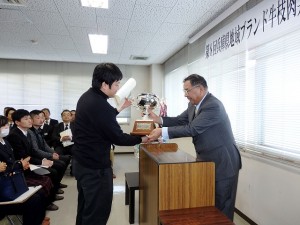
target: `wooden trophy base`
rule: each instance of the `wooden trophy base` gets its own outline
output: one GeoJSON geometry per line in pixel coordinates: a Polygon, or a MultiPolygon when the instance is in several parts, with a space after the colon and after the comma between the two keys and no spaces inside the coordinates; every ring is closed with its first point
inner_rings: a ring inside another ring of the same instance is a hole
{"type": "Polygon", "coordinates": [[[129,134],[133,135],[142,136],[149,135],[154,128],[155,130],[155,123],[151,120],[136,120],[134,124],[134,126],[132,132],[129,134]]]}

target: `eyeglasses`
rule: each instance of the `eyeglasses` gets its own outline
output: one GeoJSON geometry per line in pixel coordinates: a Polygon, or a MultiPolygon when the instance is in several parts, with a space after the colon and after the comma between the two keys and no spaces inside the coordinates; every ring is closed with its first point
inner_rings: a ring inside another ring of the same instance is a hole
{"type": "Polygon", "coordinates": [[[194,88],[199,87],[200,87],[200,85],[196,85],[194,86],[189,89],[184,89],[183,91],[185,95],[188,95],[190,91],[192,91],[194,88]]]}

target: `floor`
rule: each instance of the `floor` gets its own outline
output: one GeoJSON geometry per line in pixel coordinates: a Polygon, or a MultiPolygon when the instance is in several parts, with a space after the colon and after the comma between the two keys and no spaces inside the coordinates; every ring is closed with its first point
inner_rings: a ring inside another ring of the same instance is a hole
{"type": "MultiPolygon", "coordinates": [[[[133,172],[138,171],[138,159],[132,154],[115,154],[114,172],[117,177],[114,181],[114,192],[111,215],[107,224],[110,225],[129,225],[128,218],[129,220],[129,210],[128,206],[125,206],[125,185],[124,172],[133,172]]],[[[47,216],[50,217],[51,225],[74,225],[76,219],[77,197],[76,182],[74,178],[66,174],[62,183],[69,185],[64,191],[64,199],[60,201],[56,201],[55,204],[59,206],[59,210],[57,211],[47,212],[47,216]]],[[[237,225],[250,225],[235,213],[235,215],[234,223],[237,225]]],[[[135,223],[138,224],[138,193],[136,193],[135,223]]],[[[0,225],[5,225],[9,224],[5,219],[0,221],[0,225]]],[[[17,221],[15,224],[16,225],[20,224],[17,221]]]]}

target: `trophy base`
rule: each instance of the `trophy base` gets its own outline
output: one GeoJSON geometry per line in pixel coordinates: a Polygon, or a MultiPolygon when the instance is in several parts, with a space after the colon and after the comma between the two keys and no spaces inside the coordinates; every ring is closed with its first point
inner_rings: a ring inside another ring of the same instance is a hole
{"type": "Polygon", "coordinates": [[[129,134],[133,135],[142,136],[149,135],[154,128],[155,130],[155,123],[151,120],[136,120],[134,124],[134,126],[132,132],[129,134]]]}

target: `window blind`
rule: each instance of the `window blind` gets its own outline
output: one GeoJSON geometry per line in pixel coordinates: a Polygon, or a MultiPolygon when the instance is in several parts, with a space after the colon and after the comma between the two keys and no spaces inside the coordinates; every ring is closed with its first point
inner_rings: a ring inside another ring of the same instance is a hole
{"type": "Polygon", "coordinates": [[[228,51],[226,57],[207,60],[201,57],[196,61],[191,62],[167,74],[165,78],[166,82],[166,95],[169,101],[168,109],[170,114],[177,115],[185,109],[186,105],[183,106],[182,101],[183,94],[178,91],[174,94],[174,89],[178,89],[182,87],[182,82],[183,78],[192,73],[198,73],[206,78],[208,85],[209,91],[223,102],[230,119],[235,138],[241,150],[297,166],[300,166],[300,141],[299,137],[300,129],[300,100],[299,96],[300,76],[299,64],[300,60],[300,30],[296,30],[277,39],[258,46],[252,49],[244,51],[234,55],[228,51]]]}
{"type": "MultiPolygon", "coordinates": [[[[0,71],[0,82],[1,80],[0,93],[1,97],[0,106],[2,108],[9,106],[18,109],[22,108],[30,111],[36,109],[49,108],[51,112],[51,117],[56,119],[61,120],[61,115],[62,110],[67,109],[71,110],[76,109],[76,105],[79,98],[84,92],[88,90],[91,85],[91,77],[73,73],[61,75],[55,74],[43,74],[43,75],[36,73],[25,73],[21,71],[10,72],[0,71]]],[[[121,123],[128,123],[131,116],[131,107],[124,110],[118,115],[117,120],[121,123]]],[[[126,82],[126,78],[124,82],[122,79],[122,83],[126,82]]]]}

